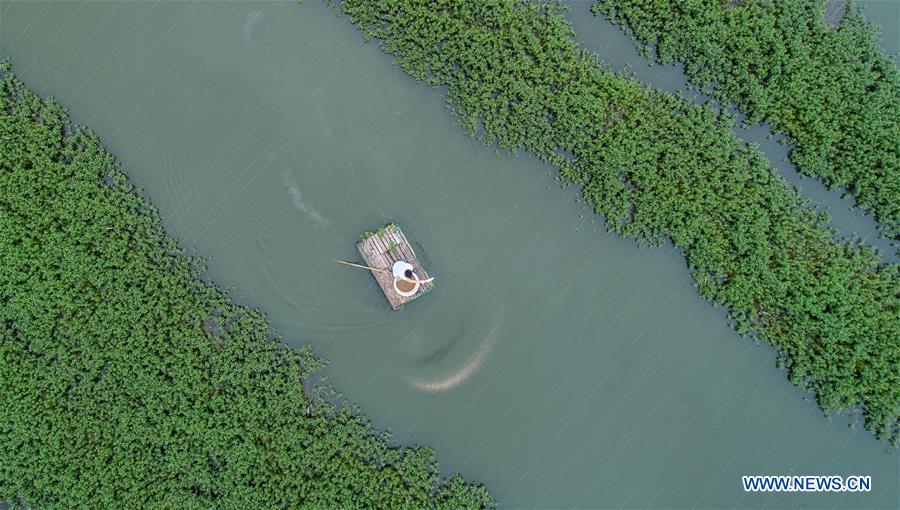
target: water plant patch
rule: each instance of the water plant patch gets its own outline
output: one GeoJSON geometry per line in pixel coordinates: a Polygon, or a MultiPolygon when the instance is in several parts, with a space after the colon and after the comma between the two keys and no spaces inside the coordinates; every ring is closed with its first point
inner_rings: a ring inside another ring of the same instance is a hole
{"type": "Polygon", "coordinates": [[[631,32],[659,62],[684,62],[686,72],[700,89],[727,103],[735,103],[749,115],[749,122],[770,122],[776,130],[788,135],[792,147],[789,157],[801,173],[821,178],[827,185],[846,189],[862,209],[874,215],[890,238],[900,237],[900,73],[893,59],[880,48],[877,28],[866,21],[859,8],[850,1],[839,23],[831,27],[823,17],[828,0],[757,1],[705,0],[601,0],[593,8],[631,32]]]}

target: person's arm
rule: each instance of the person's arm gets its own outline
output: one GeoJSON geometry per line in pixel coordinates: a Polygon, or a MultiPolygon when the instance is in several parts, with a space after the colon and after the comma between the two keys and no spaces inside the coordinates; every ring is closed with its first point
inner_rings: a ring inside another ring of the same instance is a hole
{"type": "Polygon", "coordinates": [[[429,283],[434,280],[434,277],[429,278],[426,280],[422,280],[410,278],[406,278],[405,276],[400,278],[401,279],[408,282],[416,284],[424,284],[429,283]]]}

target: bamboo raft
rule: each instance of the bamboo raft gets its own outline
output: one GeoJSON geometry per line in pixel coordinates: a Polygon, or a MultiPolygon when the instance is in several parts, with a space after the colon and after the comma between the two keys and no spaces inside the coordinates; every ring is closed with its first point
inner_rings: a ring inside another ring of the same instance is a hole
{"type": "Polygon", "coordinates": [[[399,227],[393,224],[389,224],[374,233],[367,233],[361,241],[357,244],[357,248],[367,265],[373,268],[384,269],[388,271],[371,271],[372,275],[378,283],[392,309],[396,310],[406,303],[417,298],[433,289],[434,284],[430,282],[419,286],[418,290],[411,296],[404,296],[398,293],[394,286],[394,279],[390,271],[394,263],[399,260],[404,260],[412,265],[415,275],[421,280],[429,279],[428,275],[420,263],[411,245],[399,227]]]}

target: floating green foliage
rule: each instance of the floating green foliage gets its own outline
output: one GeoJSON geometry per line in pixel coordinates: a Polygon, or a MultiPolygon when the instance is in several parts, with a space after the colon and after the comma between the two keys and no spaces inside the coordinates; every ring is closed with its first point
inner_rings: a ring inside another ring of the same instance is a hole
{"type": "Polygon", "coordinates": [[[361,240],[366,240],[377,234],[380,237],[384,237],[384,234],[388,232],[395,232],[397,228],[396,224],[391,223],[387,223],[378,228],[377,232],[365,231],[360,237],[361,240]]]}
{"type": "Polygon", "coordinates": [[[701,296],[728,308],[739,332],[756,334],[776,347],[793,383],[815,392],[820,406],[827,411],[862,409],[867,427],[879,437],[897,439],[900,420],[900,273],[896,265],[881,265],[871,247],[835,241],[824,222],[770,166],[758,148],[742,144],[732,135],[733,121],[727,114],[691,103],[681,95],[659,92],[603,68],[595,56],[579,48],[558,3],[384,0],[343,0],[339,6],[368,38],[377,38],[405,72],[436,87],[446,87],[448,102],[468,134],[511,150],[524,149],[559,167],[561,178],[581,185],[583,198],[604,216],[609,230],[649,243],[669,241],[682,250],[701,296]]]}
{"type": "Polygon", "coordinates": [[[70,123],[65,112],[53,99],[43,100],[27,89],[3,63],[0,102],[0,415],[0,499],[22,508],[97,509],[430,508],[437,509],[484,508],[494,505],[484,487],[465,484],[459,475],[441,479],[430,448],[394,448],[350,405],[338,405],[329,387],[305,390],[309,375],[324,364],[305,348],[297,352],[272,339],[269,323],[261,313],[232,303],[219,289],[200,280],[202,265],[162,231],[156,210],[128,184],[116,161],[93,134],[70,123]]]}
{"type": "Polygon", "coordinates": [[[600,0],[594,9],[629,29],[660,62],[682,61],[689,77],[707,93],[740,106],[753,122],[769,122],[794,144],[789,158],[803,174],[818,176],[829,186],[846,188],[860,207],[874,215],[892,238],[900,238],[900,74],[892,59],[880,49],[876,26],[867,23],[859,9],[850,2],[841,22],[832,28],[822,17],[827,0],[762,1],[758,0],[600,0]]]}

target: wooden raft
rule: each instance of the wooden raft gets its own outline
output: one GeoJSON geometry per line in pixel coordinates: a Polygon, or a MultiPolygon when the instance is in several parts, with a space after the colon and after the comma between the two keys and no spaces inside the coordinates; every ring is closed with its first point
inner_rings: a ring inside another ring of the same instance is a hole
{"type": "MultiPolygon", "coordinates": [[[[411,245],[401,230],[396,225],[390,224],[357,243],[357,249],[369,267],[390,269],[397,260],[404,260],[414,266],[413,271],[421,281],[430,278],[420,264],[411,245]]],[[[370,271],[380,286],[392,309],[396,310],[404,304],[415,299],[428,292],[434,287],[433,283],[422,284],[414,295],[406,297],[398,294],[394,288],[393,277],[390,272],[384,272],[370,271]]]]}

